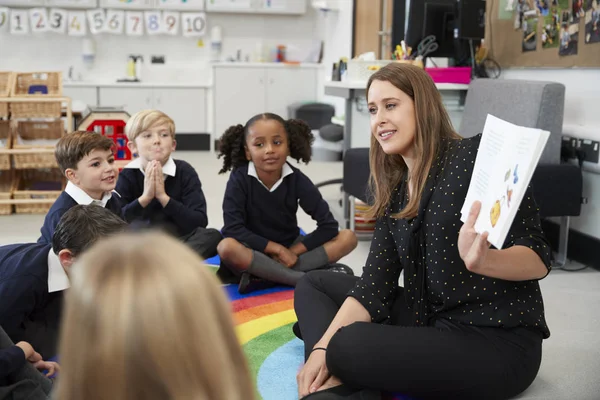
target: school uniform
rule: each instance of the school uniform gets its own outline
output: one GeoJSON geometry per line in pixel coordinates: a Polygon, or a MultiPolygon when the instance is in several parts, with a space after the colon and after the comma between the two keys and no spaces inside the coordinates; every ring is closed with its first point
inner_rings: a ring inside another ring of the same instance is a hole
{"type": "Polygon", "coordinates": [[[0,324],[13,342],[26,341],[30,343],[36,351],[46,359],[55,356],[62,308],[63,293],[70,285],[69,280],[58,258],[49,244],[30,243],[9,245],[0,247],[0,303],[0,324]]]}
{"type": "Polygon", "coordinates": [[[52,244],[52,237],[61,217],[71,208],[77,205],[88,205],[93,204],[101,206],[108,209],[118,216],[122,217],[122,208],[118,193],[114,192],[105,193],[101,200],[96,200],[91,197],[82,189],[71,182],[68,182],[64,190],[53,204],[46,216],[45,215],[44,223],[41,229],[41,235],[37,243],[52,244]]]}
{"type": "Polygon", "coordinates": [[[191,247],[203,258],[208,258],[216,255],[216,248],[222,236],[216,229],[207,229],[208,222],[206,204],[200,180],[194,168],[187,162],[170,158],[162,167],[165,191],[170,199],[165,207],[155,198],[146,207],[142,207],[138,199],[143,194],[145,173],[139,158],[126,165],[120,174],[117,184],[116,190],[120,194],[123,208],[123,215],[126,221],[138,228],[159,228],[181,239],[191,247]]]}

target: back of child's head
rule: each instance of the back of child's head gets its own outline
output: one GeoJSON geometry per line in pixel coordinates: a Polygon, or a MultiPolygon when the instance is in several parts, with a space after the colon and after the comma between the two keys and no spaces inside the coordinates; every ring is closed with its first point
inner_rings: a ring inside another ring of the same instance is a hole
{"type": "Polygon", "coordinates": [[[126,135],[129,141],[134,141],[143,132],[158,126],[166,125],[173,138],[175,137],[175,123],[168,115],[158,110],[149,109],[137,112],[127,121],[125,128],[126,135]]]}
{"type": "Polygon", "coordinates": [[[99,133],[88,131],[76,131],[62,137],[55,146],[55,158],[63,175],[67,169],[77,169],[77,164],[86,156],[95,150],[100,150],[107,151],[113,149],[115,145],[113,141],[99,133]]]}
{"type": "Polygon", "coordinates": [[[254,394],[245,359],[234,330],[231,312],[222,289],[213,275],[194,252],[173,237],[154,233],[122,234],[100,242],[78,259],[73,268],[71,286],[66,298],[60,345],[61,375],[56,392],[57,398],[63,400],[139,399],[152,400],[183,399],[232,400],[253,399],[254,394]]]}
{"type": "Polygon", "coordinates": [[[261,120],[268,121],[276,121],[280,123],[287,133],[290,157],[300,162],[308,163],[311,158],[312,151],[311,147],[314,140],[314,136],[311,131],[310,127],[303,121],[298,119],[291,119],[285,120],[277,114],[269,113],[263,113],[254,116],[243,125],[233,125],[224,132],[220,139],[219,153],[218,158],[223,157],[223,166],[219,173],[223,173],[247,164],[249,160],[247,159],[245,149],[247,145],[246,140],[249,131],[256,122],[261,120]]]}
{"type": "Polygon", "coordinates": [[[129,226],[118,216],[106,208],[96,205],[76,205],[62,215],[53,234],[52,241],[52,245],[53,251],[57,254],[64,249],[70,250],[73,256],[77,256],[99,239],[124,230],[129,226]]]}

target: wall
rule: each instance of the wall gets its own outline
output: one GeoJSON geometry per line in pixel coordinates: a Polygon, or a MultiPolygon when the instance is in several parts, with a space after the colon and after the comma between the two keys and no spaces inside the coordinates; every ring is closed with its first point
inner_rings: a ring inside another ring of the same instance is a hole
{"type": "MultiPolygon", "coordinates": [[[[563,83],[566,87],[566,98],[563,133],[588,139],[600,140],[600,114],[598,106],[600,102],[600,69],[511,69],[503,72],[503,77],[509,79],[519,79],[553,81],[563,83]]],[[[582,206],[582,216],[571,219],[571,228],[596,238],[600,239],[600,174],[583,171],[584,197],[588,198],[588,204],[582,206]]]]}

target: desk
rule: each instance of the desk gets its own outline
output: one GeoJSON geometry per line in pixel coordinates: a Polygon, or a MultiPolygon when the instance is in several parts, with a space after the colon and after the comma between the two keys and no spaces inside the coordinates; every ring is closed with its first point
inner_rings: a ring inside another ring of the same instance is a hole
{"type": "MultiPolygon", "coordinates": [[[[343,150],[360,147],[370,147],[370,136],[371,138],[369,116],[366,104],[366,88],[367,82],[353,81],[348,82],[327,82],[325,85],[325,94],[330,96],[341,97],[345,99],[345,122],[343,150]]],[[[460,125],[466,95],[469,85],[463,84],[440,83],[436,85],[441,94],[444,103],[454,126],[457,131],[460,125]]],[[[352,208],[350,202],[349,195],[344,191],[342,205],[344,214],[346,221],[346,228],[351,228],[351,221],[355,218],[351,213],[352,208]]]]}

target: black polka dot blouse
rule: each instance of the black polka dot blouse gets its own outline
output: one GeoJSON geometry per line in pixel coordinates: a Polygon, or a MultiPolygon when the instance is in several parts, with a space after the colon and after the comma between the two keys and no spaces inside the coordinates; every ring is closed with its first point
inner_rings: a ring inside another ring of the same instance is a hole
{"type": "MultiPolygon", "coordinates": [[[[390,204],[384,216],[377,220],[369,255],[361,277],[357,284],[349,293],[369,311],[373,322],[388,323],[401,271],[404,269],[404,284],[406,301],[415,315],[415,325],[433,325],[433,320],[441,318],[469,325],[508,328],[523,326],[539,330],[546,339],[550,334],[545,320],[542,296],[537,280],[517,282],[491,278],[469,272],[459,255],[457,244],[459,231],[462,225],[460,211],[466,197],[481,135],[472,138],[450,141],[445,152],[437,158],[428,181],[432,183],[425,189],[420,207],[420,216],[409,220],[393,218],[389,215],[397,213],[406,205],[408,197],[405,180],[394,190],[390,204]],[[419,234],[415,235],[414,223],[417,219],[420,225],[419,234]]],[[[530,188],[528,188],[506,240],[503,248],[519,245],[528,247],[535,251],[550,271],[551,253],[550,247],[541,229],[539,213],[530,188]]]]}

